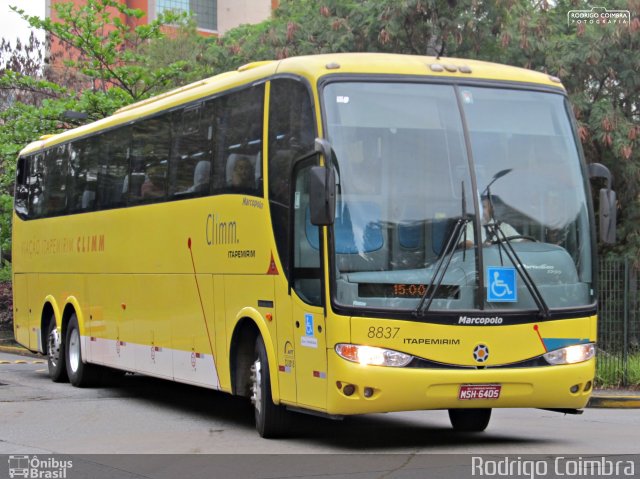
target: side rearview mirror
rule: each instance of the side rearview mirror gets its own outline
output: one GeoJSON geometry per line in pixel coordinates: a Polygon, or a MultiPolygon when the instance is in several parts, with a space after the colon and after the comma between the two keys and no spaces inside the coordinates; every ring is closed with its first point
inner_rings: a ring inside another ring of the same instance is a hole
{"type": "Polygon", "coordinates": [[[336,190],[335,183],[335,174],[334,170],[325,166],[316,166],[311,168],[309,178],[309,194],[310,220],[311,224],[318,226],[327,226],[333,224],[335,217],[336,190]]]}
{"type": "Polygon", "coordinates": [[[590,178],[604,178],[607,182],[607,187],[600,189],[599,200],[599,237],[602,242],[606,244],[615,244],[616,240],[617,204],[617,197],[615,192],[612,188],[612,183],[613,179],[612,175],[607,167],[599,163],[593,163],[588,165],[588,169],[590,178]]]}

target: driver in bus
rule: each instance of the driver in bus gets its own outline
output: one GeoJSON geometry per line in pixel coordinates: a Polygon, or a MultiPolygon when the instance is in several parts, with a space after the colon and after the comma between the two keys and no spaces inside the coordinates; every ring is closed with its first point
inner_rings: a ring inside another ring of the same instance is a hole
{"type": "MultiPolygon", "coordinates": [[[[482,196],[481,200],[482,206],[482,223],[481,236],[483,245],[491,245],[497,240],[496,235],[499,234],[495,232],[493,227],[496,223],[493,213],[493,208],[488,196],[482,196]]],[[[474,246],[474,238],[473,222],[468,222],[466,228],[466,241],[463,239],[459,246],[461,247],[470,248],[474,246]]],[[[521,236],[519,232],[513,227],[507,223],[503,222],[499,222],[500,229],[507,238],[518,236],[521,236]]],[[[502,234],[499,238],[502,239],[502,234]]]]}

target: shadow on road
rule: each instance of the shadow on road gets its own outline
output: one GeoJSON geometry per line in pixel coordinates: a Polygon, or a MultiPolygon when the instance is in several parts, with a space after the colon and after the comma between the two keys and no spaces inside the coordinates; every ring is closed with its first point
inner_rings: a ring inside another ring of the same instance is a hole
{"type": "MultiPolygon", "coordinates": [[[[507,444],[511,446],[549,444],[549,440],[539,440],[492,432],[490,424],[488,432],[478,434],[466,433],[457,433],[448,427],[443,427],[435,420],[430,423],[430,414],[434,419],[441,415],[446,415],[446,411],[426,411],[418,424],[398,414],[377,414],[347,417],[340,421],[291,412],[291,432],[287,438],[277,441],[299,441],[341,449],[347,452],[382,450],[389,452],[411,448],[425,448],[436,452],[454,447],[464,453],[471,447],[507,444]]],[[[127,375],[109,387],[97,390],[98,397],[115,397],[144,402],[156,408],[166,409],[167,413],[187,413],[200,416],[203,421],[228,422],[230,427],[253,431],[253,407],[248,399],[236,397],[220,392],[138,375],[127,375]]],[[[219,431],[211,430],[212,434],[219,431]]]]}

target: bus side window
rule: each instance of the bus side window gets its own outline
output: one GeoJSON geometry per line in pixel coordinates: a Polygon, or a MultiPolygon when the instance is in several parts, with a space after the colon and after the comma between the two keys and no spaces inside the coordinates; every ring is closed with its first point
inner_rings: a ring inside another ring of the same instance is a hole
{"type": "Polygon", "coordinates": [[[46,152],[45,157],[45,181],[44,216],[52,216],[64,214],[67,207],[66,188],[68,169],[68,144],[56,146],[46,152]]]}
{"type": "Polygon", "coordinates": [[[211,169],[211,163],[213,155],[213,105],[211,101],[203,105],[198,104],[173,113],[173,129],[174,135],[169,173],[169,192],[171,196],[178,197],[185,196],[189,197],[206,195],[210,192],[211,169]]]}
{"type": "Polygon", "coordinates": [[[17,169],[17,173],[15,189],[15,199],[14,203],[16,214],[24,219],[28,217],[28,206],[29,190],[27,181],[28,179],[29,157],[22,157],[18,159],[17,169]]]}
{"type": "Polygon", "coordinates": [[[220,192],[228,192],[258,196],[262,196],[262,139],[264,92],[264,85],[258,85],[214,100],[216,108],[216,161],[214,165],[215,191],[220,192]]]}
{"type": "Polygon", "coordinates": [[[97,204],[98,208],[104,209],[124,206],[127,196],[129,188],[129,162],[130,140],[130,128],[125,126],[112,131],[102,136],[99,146],[100,153],[98,174],[97,197],[97,204]]]}
{"type": "Polygon", "coordinates": [[[167,188],[167,174],[170,148],[171,144],[171,114],[164,114],[157,117],[146,119],[134,124],[132,133],[131,160],[129,175],[129,204],[145,202],[155,202],[165,200],[167,188]]]}
{"type": "Polygon", "coordinates": [[[31,161],[29,163],[29,175],[27,179],[27,184],[29,191],[29,195],[28,216],[31,218],[38,218],[42,216],[44,193],[44,184],[43,180],[44,168],[44,153],[40,153],[31,157],[31,161]]]}
{"type": "Polygon", "coordinates": [[[68,199],[68,208],[70,213],[85,211],[92,211],[95,207],[96,199],[98,168],[98,150],[96,147],[97,139],[87,139],[75,142],[70,145],[69,160],[68,199]]]}

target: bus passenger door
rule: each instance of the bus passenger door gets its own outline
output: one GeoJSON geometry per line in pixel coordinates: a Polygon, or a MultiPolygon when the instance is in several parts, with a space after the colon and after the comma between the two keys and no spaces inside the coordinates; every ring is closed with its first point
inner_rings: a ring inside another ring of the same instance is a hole
{"type": "Polygon", "coordinates": [[[309,202],[308,179],[310,169],[317,162],[303,161],[294,169],[293,214],[293,226],[292,269],[291,273],[292,289],[292,316],[295,345],[295,365],[297,400],[298,404],[322,410],[326,409],[327,379],[327,352],[325,320],[323,308],[321,246],[319,228],[309,222],[309,202]]]}

